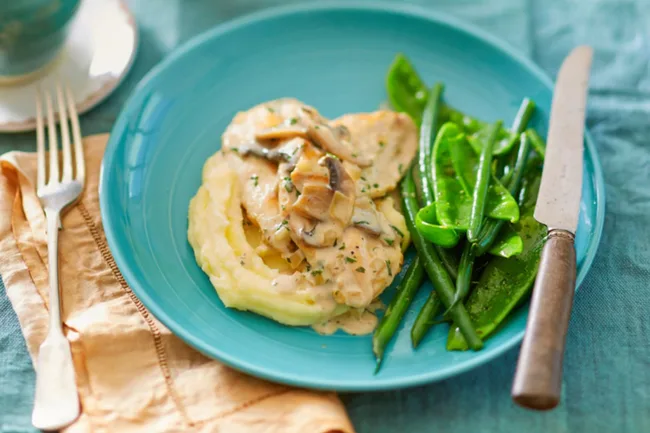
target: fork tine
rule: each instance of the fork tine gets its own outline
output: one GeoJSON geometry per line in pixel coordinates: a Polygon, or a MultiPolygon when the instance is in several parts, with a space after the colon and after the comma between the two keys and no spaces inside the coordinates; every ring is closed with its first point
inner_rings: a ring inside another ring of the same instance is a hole
{"type": "Polygon", "coordinates": [[[85,184],[85,160],[82,139],[80,130],[78,114],[76,108],[75,101],[69,86],[65,85],[65,89],[68,111],[72,128],[75,155],[76,175],[76,179],[85,184]]]}
{"type": "Polygon", "coordinates": [[[49,176],[48,184],[57,183],[59,182],[58,144],[56,130],[56,126],[54,118],[54,111],[50,92],[45,91],[45,96],[46,108],[47,112],[49,148],[50,155],[49,176]]]}
{"type": "Polygon", "coordinates": [[[36,91],[36,123],[37,127],[36,131],[37,145],[37,189],[42,189],[45,185],[46,170],[45,161],[45,138],[42,103],[41,98],[42,97],[40,87],[36,91]]]}
{"type": "Polygon", "coordinates": [[[68,121],[68,117],[66,111],[66,106],[62,89],[60,83],[56,83],[56,91],[59,115],[59,125],[61,132],[62,150],[63,154],[62,173],[62,181],[71,181],[73,178],[73,169],[72,154],[68,121]]]}

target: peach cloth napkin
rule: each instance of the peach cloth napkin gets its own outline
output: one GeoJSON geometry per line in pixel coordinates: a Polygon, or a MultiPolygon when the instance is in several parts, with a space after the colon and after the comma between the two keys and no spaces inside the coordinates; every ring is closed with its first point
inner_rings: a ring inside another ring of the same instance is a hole
{"type": "MultiPolygon", "coordinates": [[[[235,371],[195,351],[175,336],[151,315],[133,293],[121,275],[108,249],[102,227],[98,199],[99,169],[108,135],[97,135],[85,139],[88,181],[83,199],[64,218],[59,242],[63,319],[67,336],[71,343],[77,383],[82,406],[82,415],[74,424],[65,429],[66,433],[89,432],[139,432],[310,433],[333,432],[350,433],[354,431],[343,406],[335,394],[307,391],[262,381],[235,371]]],[[[47,312],[48,304],[46,226],[44,216],[31,179],[35,179],[36,157],[33,153],[12,152],[3,156],[0,163],[0,273],[4,279],[7,294],[17,314],[32,360],[37,356],[38,349],[47,332],[47,312]]]]}

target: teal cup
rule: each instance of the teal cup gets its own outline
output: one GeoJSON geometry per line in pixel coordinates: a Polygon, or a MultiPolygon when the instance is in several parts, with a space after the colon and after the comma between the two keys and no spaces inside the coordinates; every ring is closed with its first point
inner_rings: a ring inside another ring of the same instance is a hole
{"type": "Polygon", "coordinates": [[[54,62],[64,45],[70,22],[78,9],[81,0],[0,0],[0,84],[9,84],[26,80],[37,75],[54,62]]]}

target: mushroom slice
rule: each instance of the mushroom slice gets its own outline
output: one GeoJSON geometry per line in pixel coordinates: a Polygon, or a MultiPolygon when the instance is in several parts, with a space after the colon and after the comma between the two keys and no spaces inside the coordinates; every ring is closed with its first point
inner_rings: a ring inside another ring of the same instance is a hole
{"type": "Polygon", "coordinates": [[[303,185],[302,193],[298,199],[293,205],[294,210],[310,218],[320,221],[326,220],[328,216],[334,193],[334,191],[327,185],[320,183],[311,183],[303,185]]]}
{"type": "Polygon", "coordinates": [[[304,127],[296,125],[281,125],[256,131],[255,136],[256,140],[284,140],[298,137],[301,138],[307,138],[307,129],[304,127]]]}
{"type": "Polygon", "coordinates": [[[375,236],[380,236],[383,231],[378,218],[376,210],[371,208],[367,208],[355,207],[354,212],[352,216],[352,224],[365,231],[375,236]]]}
{"type": "Polygon", "coordinates": [[[344,138],[349,137],[349,130],[343,125],[345,129],[338,128],[336,129],[331,128],[320,116],[314,114],[310,111],[303,108],[302,111],[305,115],[301,117],[303,123],[307,129],[307,137],[317,145],[326,151],[331,153],[341,158],[354,163],[361,167],[368,167],[372,165],[372,160],[366,158],[361,156],[350,146],[350,142],[344,138]]]}
{"type": "Polygon", "coordinates": [[[319,160],[319,165],[324,166],[327,168],[329,176],[329,185],[332,190],[339,191],[345,195],[348,196],[354,197],[355,193],[355,184],[351,177],[344,168],[339,159],[330,155],[326,155],[319,160]]]}
{"type": "Polygon", "coordinates": [[[328,185],[334,193],[329,210],[329,215],[340,223],[344,225],[348,224],[352,216],[354,208],[355,192],[356,187],[353,180],[341,163],[337,158],[330,155],[326,155],[319,160],[319,165],[324,166],[328,169],[329,176],[328,185]]]}
{"type": "Polygon", "coordinates": [[[307,218],[297,212],[292,212],[289,216],[289,228],[293,239],[302,251],[306,250],[305,246],[318,248],[329,247],[336,241],[342,232],[342,228],[330,222],[320,222],[307,218]]]}
{"type": "Polygon", "coordinates": [[[252,141],[241,145],[238,149],[238,154],[242,156],[254,155],[276,163],[289,162],[293,164],[297,161],[306,142],[303,138],[294,138],[275,148],[268,148],[255,141],[252,141]]]}
{"type": "Polygon", "coordinates": [[[252,155],[277,163],[289,160],[289,155],[287,155],[274,149],[267,148],[256,142],[249,142],[240,146],[237,153],[243,157],[245,156],[252,155]]]}
{"type": "Polygon", "coordinates": [[[353,198],[347,196],[339,191],[335,191],[330,204],[329,211],[329,216],[344,226],[348,225],[352,217],[354,210],[354,202],[353,198]]]}
{"type": "Polygon", "coordinates": [[[258,140],[257,135],[263,131],[267,134],[283,136],[289,138],[300,136],[300,134],[287,136],[289,127],[303,127],[302,122],[298,123],[303,115],[303,108],[307,108],[313,118],[320,118],[320,115],[315,108],[307,107],[299,100],[291,98],[282,98],[257,105],[245,111],[238,112],[222,135],[222,149],[237,151],[239,147],[258,140]]]}

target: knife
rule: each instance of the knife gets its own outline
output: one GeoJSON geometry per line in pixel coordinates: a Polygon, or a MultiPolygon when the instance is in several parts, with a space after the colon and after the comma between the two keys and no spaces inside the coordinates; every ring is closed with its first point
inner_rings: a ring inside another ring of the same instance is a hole
{"type": "Polygon", "coordinates": [[[526,329],[519,357],[511,393],[514,401],[521,406],[539,410],[547,410],[556,407],[560,400],[563,356],[566,336],[576,283],[576,256],[574,240],[577,227],[582,185],[585,117],[588,83],[593,51],[589,46],[578,46],[566,57],[558,73],[552,103],[546,153],[540,188],[533,218],[549,227],[534,287],[526,329]]]}

